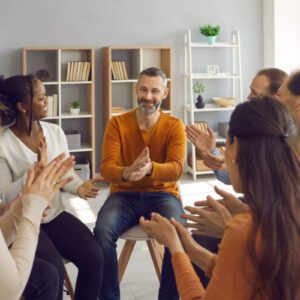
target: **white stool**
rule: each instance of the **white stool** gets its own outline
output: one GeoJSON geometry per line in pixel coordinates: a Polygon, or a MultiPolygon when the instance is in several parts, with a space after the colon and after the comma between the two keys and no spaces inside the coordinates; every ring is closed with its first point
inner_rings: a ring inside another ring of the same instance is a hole
{"type": "Polygon", "coordinates": [[[120,254],[118,264],[118,270],[119,284],[122,279],[129,260],[136,242],[137,241],[146,241],[148,246],[149,250],[159,281],[160,281],[161,277],[162,262],[163,258],[164,248],[155,240],[151,238],[142,230],[140,225],[136,225],[128,230],[119,237],[120,239],[124,239],[125,243],[120,254]]]}

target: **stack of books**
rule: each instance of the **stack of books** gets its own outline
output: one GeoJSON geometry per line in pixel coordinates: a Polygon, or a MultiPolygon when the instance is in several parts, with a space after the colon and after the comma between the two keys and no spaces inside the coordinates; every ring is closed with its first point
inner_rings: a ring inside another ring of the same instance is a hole
{"type": "Polygon", "coordinates": [[[128,80],[128,75],[126,67],[125,61],[112,61],[112,79],[115,80],[128,80]]]}
{"type": "Polygon", "coordinates": [[[53,94],[53,95],[47,97],[48,99],[48,113],[47,117],[57,117],[58,115],[58,96],[57,94],[53,94]]]}
{"type": "Polygon", "coordinates": [[[68,62],[67,64],[66,81],[88,81],[90,76],[91,63],[90,62],[72,61],[73,62],[68,62]]]}
{"type": "Polygon", "coordinates": [[[127,111],[124,107],[112,107],[112,113],[115,114],[119,114],[123,113],[127,111]]]}

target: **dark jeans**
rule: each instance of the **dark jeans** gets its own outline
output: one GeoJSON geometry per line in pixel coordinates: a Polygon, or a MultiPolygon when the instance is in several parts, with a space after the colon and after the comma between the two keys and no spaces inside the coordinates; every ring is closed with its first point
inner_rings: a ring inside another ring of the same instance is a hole
{"type": "Polygon", "coordinates": [[[57,269],[51,264],[39,258],[35,258],[30,276],[27,284],[23,294],[25,297],[25,299],[32,300],[54,300],[58,298],[59,275],[57,269]]]}
{"type": "MultiPolygon", "coordinates": [[[[102,284],[104,260],[101,248],[88,228],[78,219],[67,212],[63,212],[50,222],[42,225],[37,248],[36,257],[45,261],[53,266],[58,274],[59,280],[57,298],[51,299],[62,299],[64,274],[64,266],[62,257],[66,258],[77,266],[78,270],[75,292],[75,299],[90,300],[97,299],[99,295],[102,284]]],[[[30,276],[39,276],[39,274],[32,275],[30,276]]]]}
{"type": "MultiPolygon", "coordinates": [[[[168,218],[174,217],[181,222],[185,222],[178,217],[184,211],[180,202],[174,195],[169,193],[157,192],[119,192],[110,194],[98,214],[94,233],[102,248],[105,259],[103,282],[100,299],[107,300],[115,300],[120,299],[120,293],[118,279],[118,265],[116,247],[116,242],[121,234],[133,226],[139,223],[140,215],[146,218],[150,218],[152,212],[156,212],[168,218]]],[[[159,299],[174,300],[178,299],[178,294],[169,251],[166,249],[163,261],[161,283],[159,293],[159,299]]]]}
{"type": "MultiPolygon", "coordinates": [[[[193,235],[194,240],[200,245],[206,249],[213,253],[218,253],[218,245],[220,244],[221,240],[222,239],[206,236],[193,235]]],[[[198,266],[194,265],[194,268],[204,287],[206,288],[209,282],[210,278],[206,277],[205,274],[198,266]]]]}

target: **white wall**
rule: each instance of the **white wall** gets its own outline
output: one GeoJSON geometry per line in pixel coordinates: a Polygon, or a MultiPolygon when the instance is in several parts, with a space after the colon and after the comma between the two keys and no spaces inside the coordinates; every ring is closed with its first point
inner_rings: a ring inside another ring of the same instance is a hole
{"type": "Polygon", "coordinates": [[[300,38],[299,34],[300,24],[300,20],[299,16],[300,12],[300,4],[299,0],[264,0],[264,66],[269,67],[274,66],[282,69],[287,72],[291,72],[296,69],[300,69],[300,38]]]}
{"type": "Polygon", "coordinates": [[[197,37],[200,26],[208,22],[221,25],[222,31],[219,41],[229,39],[231,30],[238,29],[241,34],[241,46],[244,95],[247,95],[249,85],[252,77],[263,64],[263,21],[262,8],[263,4],[261,0],[185,0],[154,0],[150,1],[140,0],[88,0],[84,1],[74,0],[42,0],[38,1],[30,0],[23,1],[17,0],[0,0],[0,73],[9,76],[21,73],[21,48],[25,46],[74,46],[78,45],[93,46],[97,49],[96,54],[96,107],[97,111],[96,126],[96,135],[98,159],[99,161],[102,135],[102,94],[101,71],[101,47],[112,45],[167,45],[173,47],[173,102],[174,114],[183,119],[183,111],[184,93],[183,89],[184,59],[183,34],[188,28],[192,29],[197,37]]]}

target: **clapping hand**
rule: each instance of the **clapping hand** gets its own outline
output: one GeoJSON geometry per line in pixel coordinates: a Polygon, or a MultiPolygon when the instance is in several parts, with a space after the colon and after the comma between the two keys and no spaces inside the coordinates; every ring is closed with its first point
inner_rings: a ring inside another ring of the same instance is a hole
{"type": "Polygon", "coordinates": [[[34,166],[34,170],[35,176],[36,178],[47,164],[48,163],[47,150],[47,145],[45,137],[43,137],[40,141],[40,146],[38,147],[37,158],[37,162],[34,166]]]}
{"type": "Polygon", "coordinates": [[[221,170],[226,169],[226,167],[225,160],[223,156],[218,156],[214,155],[211,153],[204,153],[206,154],[202,155],[204,164],[208,167],[212,169],[213,170],[221,170]]]}
{"type": "Polygon", "coordinates": [[[203,208],[188,206],[184,208],[192,214],[182,214],[181,217],[191,222],[186,223],[186,227],[193,228],[192,233],[197,235],[201,235],[215,237],[220,238],[223,236],[227,223],[233,218],[229,212],[225,207],[225,206],[219,203],[215,200],[212,197],[208,196],[206,201],[206,205],[211,209],[203,209],[203,208]]]}
{"type": "MultiPolygon", "coordinates": [[[[218,203],[223,205],[228,211],[232,216],[233,216],[239,213],[243,213],[249,210],[249,209],[248,205],[243,202],[235,196],[234,195],[223,190],[215,186],[214,188],[216,193],[222,197],[222,199],[218,201],[218,203]]],[[[207,200],[203,200],[205,201],[198,201],[193,204],[196,206],[209,206],[209,204],[207,200]]]]}
{"type": "Polygon", "coordinates": [[[51,207],[51,203],[58,190],[73,179],[72,177],[62,179],[65,174],[73,167],[74,163],[74,156],[70,156],[70,157],[63,161],[65,155],[61,154],[44,167],[36,177],[34,168],[29,168],[27,172],[27,176],[25,184],[23,190],[22,194],[35,194],[47,199],[49,203],[51,207]]]}
{"type": "Polygon", "coordinates": [[[97,185],[98,182],[104,182],[104,178],[103,177],[99,177],[97,178],[88,180],[84,182],[78,187],[77,192],[78,196],[86,200],[89,198],[95,198],[98,194],[98,193],[101,188],[98,186],[97,185]]]}
{"type": "Polygon", "coordinates": [[[151,213],[151,220],[147,220],[143,217],[140,218],[140,224],[143,230],[150,236],[156,239],[160,243],[164,245],[169,248],[171,254],[178,251],[183,252],[183,247],[181,243],[180,239],[173,224],[166,218],[157,213],[151,213]]]}
{"type": "Polygon", "coordinates": [[[147,146],[141,153],[137,159],[133,162],[131,166],[128,166],[124,168],[122,173],[122,177],[124,181],[137,181],[141,179],[147,175],[151,174],[152,170],[152,163],[150,157],[149,149],[147,146]]]}
{"type": "Polygon", "coordinates": [[[188,206],[184,208],[192,214],[183,214],[181,217],[190,221],[186,226],[190,228],[193,228],[192,232],[193,234],[217,237],[219,238],[223,236],[226,226],[231,219],[233,215],[245,212],[249,209],[247,205],[233,195],[217,187],[214,187],[216,193],[222,196],[222,200],[217,201],[208,195],[207,200],[194,202],[196,206],[204,206],[204,208],[188,206]]]}
{"type": "Polygon", "coordinates": [[[214,134],[212,130],[208,127],[207,128],[206,132],[205,132],[196,126],[192,124],[191,125],[187,125],[186,128],[187,138],[193,143],[196,148],[197,153],[201,155],[202,156],[203,154],[210,153],[214,148],[216,144],[216,142],[214,134]]]}

